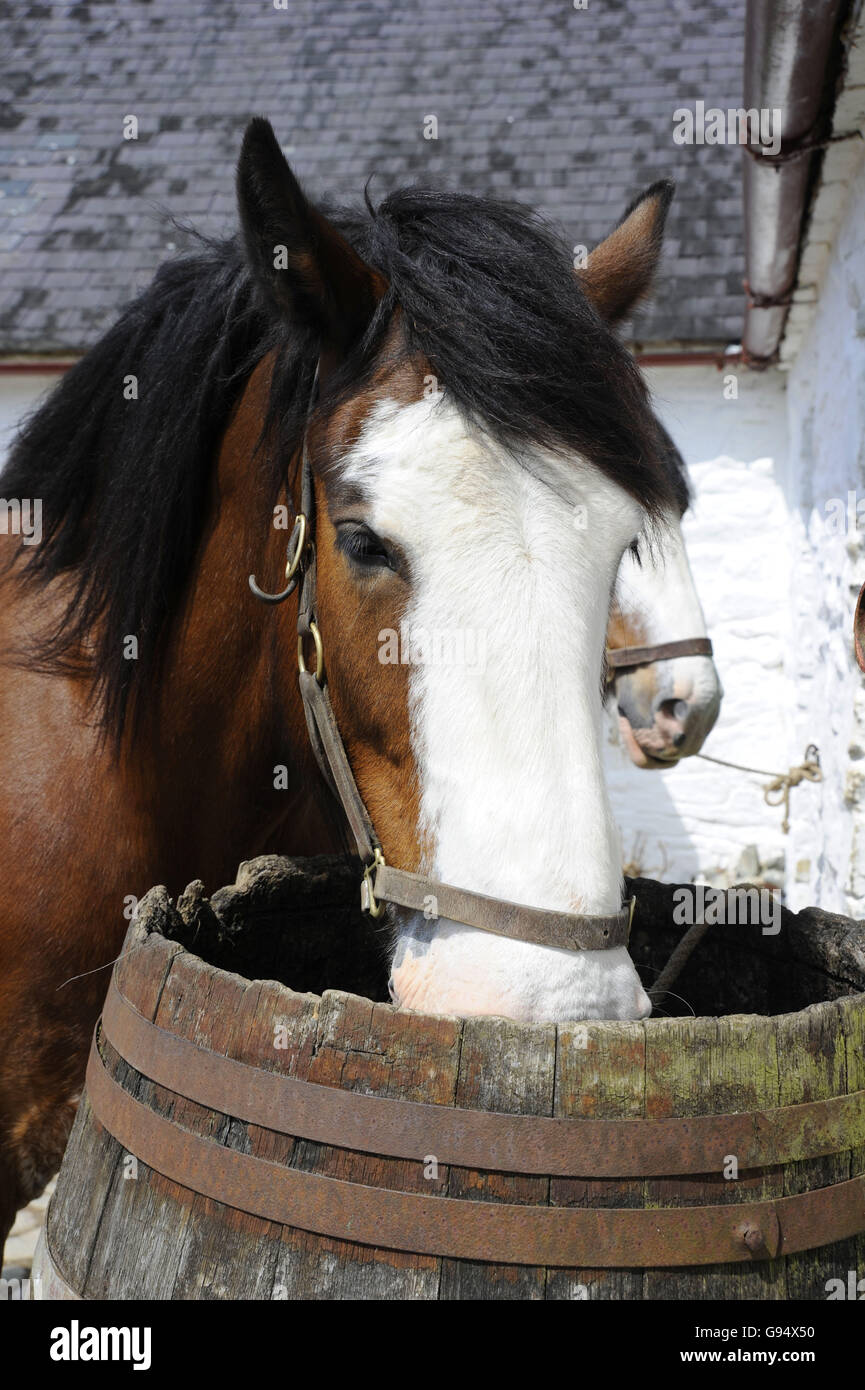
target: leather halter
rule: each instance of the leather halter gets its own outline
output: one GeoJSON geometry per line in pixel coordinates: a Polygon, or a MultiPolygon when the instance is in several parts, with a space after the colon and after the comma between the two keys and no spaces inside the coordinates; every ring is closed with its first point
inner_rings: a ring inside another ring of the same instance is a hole
{"type": "Polygon", "coordinates": [[[298,651],[299,683],[311,744],[322,774],[344,810],[362,862],[361,903],[364,912],[376,918],[382,915],[384,902],[421,912],[432,918],[442,917],[498,936],[571,951],[608,949],[627,946],[636,901],[633,897],[617,913],[606,915],[575,914],[531,907],[477,893],[387,864],[377,835],[353,775],[327,689],[322,640],[316,617],[315,496],[306,429],[303,440],[301,508],[287,546],[286,587],[278,594],[269,594],[259,588],[254,576],[249,576],[250,589],[260,600],[275,604],[287,598],[301,583],[298,610],[298,651]],[[306,668],[304,648],[309,638],[315,646],[315,670],[306,668]]]}
{"type": "Polygon", "coordinates": [[[713,657],[713,648],[711,640],[707,637],[694,637],[648,646],[637,646],[606,650],[607,676],[607,684],[611,684],[616,678],[619,671],[678,657],[696,655],[713,657]]]}

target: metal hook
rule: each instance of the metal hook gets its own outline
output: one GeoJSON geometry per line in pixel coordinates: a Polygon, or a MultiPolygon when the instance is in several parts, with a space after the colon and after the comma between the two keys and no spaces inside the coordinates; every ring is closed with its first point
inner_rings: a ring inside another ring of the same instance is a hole
{"type": "Polygon", "coordinates": [[[261,589],[254,575],[250,574],[248,578],[249,586],[253,594],[262,601],[271,604],[282,602],[293,593],[298,583],[298,569],[307,538],[307,518],[301,511],[296,518],[288,544],[285,574],[287,585],[283,591],[273,594],[261,589]]]}
{"type": "Polygon", "coordinates": [[[248,578],[249,586],[254,596],[266,603],[273,604],[280,603],[291,595],[297,587],[297,578],[293,578],[284,590],[275,594],[264,591],[259,586],[254,575],[250,574],[248,578]]]}

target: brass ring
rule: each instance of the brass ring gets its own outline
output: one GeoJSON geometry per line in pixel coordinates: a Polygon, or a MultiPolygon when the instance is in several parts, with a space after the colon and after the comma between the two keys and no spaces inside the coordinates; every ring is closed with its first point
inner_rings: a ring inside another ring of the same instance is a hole
{"type": "Polygon", "coordinates": [[[287,582],[293,578],[298,568],[306,542],[307,528],[307,519],[304,513],[300,512],[296,517],[291,539],[290,538],[289,547],[296,531],[299,535],[292,555],[290,549],[285,570],[285,578],[287,582]]]}
{"type": "MultiPolygon", "coordinates": [[[[323,644],[316,622],[309,622],[309,632],[314,641],[316,657],[315,678],[318,684],[322,685],[324,669],[323,644]]],[[[307,669],[305,662],[303,649],[304,639],[304,634],[299,634],[298,639],[298,668],[301,673],[305,673],[307,669]]]]}
{"type": "Polygon", "coordinates": [[[374,896],[372,875],[377,868],[386,864],[381,849],[377,847],[374,852],[374,857],[371,864],[364,866],[363,874],[366,887],[366,894],[363,904],[363,909],[371,918],[378,919],[384,911],[384,903],[374,896]]]}

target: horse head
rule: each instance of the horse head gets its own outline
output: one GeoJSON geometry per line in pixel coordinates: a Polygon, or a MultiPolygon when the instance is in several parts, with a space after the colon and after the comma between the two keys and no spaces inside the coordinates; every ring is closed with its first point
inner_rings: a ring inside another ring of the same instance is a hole
{"type": "MultiPolygon", "coordinates": [[[[610,949],[588,949],[594,923],[622,916],[621,856],[605,788],[601,757],[602,675],[610,601],[620,563],[650,523],[661,527],[676,501],[647,394],[636,366],[609,326],[623,304],[643,294],[658,254],[670,186],[651,187],[596,255],[591,277],[581,284],[563,247],[528,209],[479,198],[417,189],[391,194],[370,216],[325,215],[306,200],[267,122],[258,120],[247,131],[237,177],[246,254],[264,299],[296,350],[318,364],[317,388],[295,463],[294,502],[301,508],[300,459],[304,458],[314,534],[305,561],[315,580],[300,596],[301,633],[312,633],[323,694],[309,714],[344,803],[367,812],[383,862],[446,894],[391,895],[391,991],[396,1003],[433,1012],[500,1014],[528,1020],[644,1017],[651,1009],[622,937],[610,949]],[[496,907],[523,923],[532,914],[584,922],[582,949],[568,950],[525,931],[502,935],[496,907]],[[617,311],[606,303],[608,282],[616,284],[617,311]],[[488,902],[486,929],[476,919],[488,902]]],[[[370,904],[385,878],[366,876],[370,904]]]]}

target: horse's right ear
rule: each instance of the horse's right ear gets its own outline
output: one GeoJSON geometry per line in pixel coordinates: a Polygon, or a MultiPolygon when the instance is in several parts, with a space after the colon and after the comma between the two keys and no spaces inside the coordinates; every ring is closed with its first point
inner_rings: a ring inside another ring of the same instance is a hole
{"type": "Polygon", "coordinates": [[[248,260],[256,280],[280,311],[291,321],[310,330],[319,340],[322,352],[345,353],[363,333],[386,286],[383,278],[363,261],[337,229],[307,200],[286,160],[268,120],[254,117],[246,129],[237,171],[237,192],[239,213],[248,260]]]}

